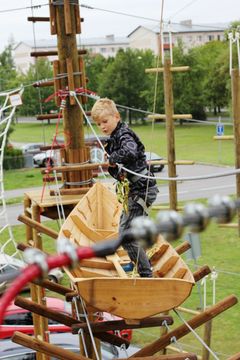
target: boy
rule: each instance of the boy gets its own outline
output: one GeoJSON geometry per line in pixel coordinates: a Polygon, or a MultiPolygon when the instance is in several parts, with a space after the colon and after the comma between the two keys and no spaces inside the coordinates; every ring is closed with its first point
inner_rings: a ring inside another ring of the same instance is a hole
{"type": "MultiPolygon", "coordinates": [[[[111,176],[120,181],[126,184],[125,180],[127,179],[129,189],[127,203],[127,209],[124,209],[121,215],[119,229],[120,233],[129,228],[132,220],[138,216],[147,215],[147,209],[156,199],[158,190],[155,179],[148,179],[141,177],[141,174],[145,175],[149,174],[146,161],[144,146],[138,137],[126,124],[121,122],[119,113],[114,102],[107,98],[103,98],[96,101],[92,109],[91,114],[93,120],[105,135],[110,136],[106,146],[106,151],[109,156],[109,166],[108,170],[111,176]],[[126,172],[122,171],[121,166],[117,166],[116,163],[121,164],[126,168],[139,174],[139,176],[126,172]]],[[[124,249],[128,252],[130,259],[137,264],[138,270],[141,277],[152,277],[152,272],[150,264],[145,252],[135,240],[131,242],[123,244],[124,249]]]]}

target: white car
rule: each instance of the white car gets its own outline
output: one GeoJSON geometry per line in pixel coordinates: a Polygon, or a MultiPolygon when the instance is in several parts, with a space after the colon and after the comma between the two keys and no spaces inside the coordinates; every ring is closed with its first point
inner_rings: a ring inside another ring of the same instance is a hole
{"type": "Polygon", "coordinates": [[[35,166],[42,167],[53,166],[58,164],[60,159],[60,151],[58,150],[50,150],[52,149],[45,151],[37,154],[33,156],[33,161],[35,166]]]}
{"type": "Polygon", "coordinates": [[[34,155],[40,152],[41,150],[40,148],[45,145],[42,143],[29,143],[22,146],[22,150],[23,154],[30,154],[34,155]]]}

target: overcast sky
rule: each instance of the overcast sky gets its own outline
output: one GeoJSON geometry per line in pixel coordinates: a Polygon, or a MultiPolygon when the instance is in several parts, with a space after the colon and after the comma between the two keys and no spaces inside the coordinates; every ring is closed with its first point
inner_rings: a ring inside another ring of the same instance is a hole
{"type": "MultiPolygon", "coordinates": [[[[80,8],[81,14],[84,19],[81,36],[85,38],[103,36],[111,34],[118,36],[126,36],[139,25],[146,25],[154,27],[159,26],[156,20],[160,20],[162,0],[80,0],[80,5],[86,5],[96,8],[92,9],[80,8]],[[112,13],[119,12],[141,17],[149,19],[144,19],[112,13]]],[[[163,16],[163,20],[178,23],[182,20],[191,19],[195,24],[212,23],[224,23],[236,20],[240,20],[240,0],[164,0],[163,16]]],[[[42,5],[41,7],[33,10],[33,16],[49,16],[48,0],[0,0],[0,52],[6,46],[11,36],[16,42],[24,40],[33,40],[33,25],[27,21],[27,17],[32,15],[32,9],[17,10],[13,10],[22,7],[30,7],[31,5],[42,5]]],[[[36,23],[35,27],[36,39],[50,39],[49,23],[36,23]]]]}

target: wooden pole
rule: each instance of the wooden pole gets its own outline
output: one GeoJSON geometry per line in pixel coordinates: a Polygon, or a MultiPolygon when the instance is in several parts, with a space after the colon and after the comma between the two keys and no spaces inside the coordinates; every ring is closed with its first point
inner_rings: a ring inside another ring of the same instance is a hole
{"type": "MultiPolygon", "coordinates": [[[[63,314],[60,313],[54,310],[48,308],[44,305],[38,304],[34,302],[20,296],[19,295],[16,299],[15,304],[36,314],[46,317],[59,322],[65,325],[70,327],[72,325],[81,322],[77,319],[74,319],[73,317],[63,314]]],[[[127,348],[129,346],[129,342],[125,339],[119,337],[110,333],[103,331],[95,335],[95,337],[103,341],[109,342],[109,343],[120,347],[120,346],[124,344],[127,348]]]]}
{"type": "Polygon", "coordinates": [[[60,348],[58,346],[51,344],[45,342],[40,340],[24,334],[20,332],[15,332],[12,338],[12,341],[26,347],[28,347],[32,349],[52,357],[62,360],[85,360],[89,359],[79,354],[76,354],[71,351],[60,348]]]}
{"type": "MultiPolygon", "coordinates": [[[[166,119],[166,128],[168,160],[168,177],[176,177],[175,154],[175,137],[174,133],[173,110],[173,100],[172,79],[170,59],[166,59],[164,63],[164,96],[166,119]]],[[[176,181],[169,181],[170,209],[177,210],[177,186],[176,181]]]]}
{"type": "MultiPolygon", "coordinates": [[[[211,337],[212,325],[212,321],[209,321],[205,324],[204,329],[204,333],[203,340],[206,345],[210,348],[211,342],[211,337]]],[[[209,360],[210,356],[210,352],[207,350],[205,346],[203,346],[202,355],[202,360],[209,360]]]]}
{"type": "MultiPolygon", "coordinates": [[[[184,324],[171,331],[159,339],[149,344],[139,351],[135,353],[132,357],[141,357],[150,356],[158,352],[163,349],[171,343],[171,340],[174,336],[177,340],[186,335],[190,332],[189,328],[184,324]]],[[[191,328],[195,329],[215,317],[219,314],[236,304],[238,301],[236,296],[232,295],[219,302],[215,305],[210,307],[200,314],[195,316],[191,320],[187,321],[191,328]]]]}
{"type": "MultiPolygon", "coordinates": [[[[232,72],[232,104],[234,131],[235,153],[235,165],[236,169],[240,169],[240,79],[239,70],[237,69],[233,69],[232,72]]],[[[236,174],[236,184],[237,196],[239,199],[240,195],[240,174],[236,174]]],[[[240,211],[238,210],[237,209],[238,223],[238,233],[240,237],[240,211]]]]}
{"type": "MultiPolygon", "coordinates": [[[[67,69],[66,58],[72,63],[73,72],[79,72],[79,66],[76,36],[76,23],[74,7],[68,0],[64,2],[64,6],[60,5],[56,7],[57,36],[58,53],[59,57],[60,73],[67,73],[67,69]],[[66,19],[66,13],[68,14],[66,19]],[[68,25],[71,23],[72,26],[68,25]]],[[[68,142],[70,136],[65,136],[65,143],[67,144],[67,148],[72,149],[78,149],[84,146],[83,116],[78,105],[77,104],[71,105],[70,104],[69,98],[67,98],[66,108],[63,112],[64,118],[63,124],[64,130],[64,134],[70,134],[71,143],[68,142]]],[[[74,84],[75,88],[80,87],[80,77],[76,76],[74,79],[74,84]]],[[[66,88],[68,85],[68,79],[66,78],[61,79],[62,88],[66,88]]]]}

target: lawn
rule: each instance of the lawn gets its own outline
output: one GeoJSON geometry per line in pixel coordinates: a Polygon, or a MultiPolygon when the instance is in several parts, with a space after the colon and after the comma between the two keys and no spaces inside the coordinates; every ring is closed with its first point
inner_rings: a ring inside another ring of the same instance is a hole
{"type": "MultiPolygon", "coordinates": [[[[213,222],[200,236],[201,242],[201,255],[197,260],[197,265],[208,265],[216,268],[218,276],[216,282],[216,302],[231,294],[240,295],[240,274],[239,270],[240,242],[235,229],[221,229],[213,222]]],[[[234,166],[235,159],[233,141],[214,141],[215,125],[196,125],[184,124],[183,126],[175,125],[176,159],[193,160],[197,162],[234,166]]],[[[219,359],[227,359],[230,355],[240,351],[239,336],[240,306],[238,304],[220,315],[213,320],[212,349],[219,353],[219,359]]],[[[164,124],[157,123],[152,130],[151,125],[137,125],[133,127],[135,131],[143,141],[148,151],[152,151],[166,157],[166,133],[164,124]]],[[[26,170],[5,171],[5,189],[35,186],[40,186],[42,182],[39,169],[26,170]]],[[[42,124],[17,124],[14,131],[11,135],[11,141],[17,142],[42,141],[42,124]]],[[[160,333],[160,329],[134,330],[134,343],[144,345],[157,339],[160,333]]],[[[184,344],[184,349],[201,354],[201,344],[194,339],[192,335],[188,335],[179,341],[184,344]]],[[[197,285],[195,286],[189,299],[185,302],[184,306],[193,309],[199,309],[200,301],[197,285]]],[[[208,305],[212,305],[213,289],[213,282],[209,275],[207,282],[206,300],[208,305]]],[[[43,241],[45,250],[49,252],[55,252],[55,242],[44,236],[43,241]]],[[[15,238],[19,241],[24,241],[24,226],[15,226],[14,231],[15,238]]],[[[50,141],[54,133],[54,125],[45,125],[46,142],[50,141]]],[[[225,127],[225,135],[232,134],[232,127],[225,127]]],[[[174,327],[180,324],[179,320],[174,316],[174,327]]],[[[57,228],[57,224],[52,222],[46,224],[57,228]]],[[[203,285],[200,285],[202,297],[203,300],[203,285]]],[[[194,269],[194,264],[190,261],[189,265],[194,269]]],[[[183,314],[184,318],[188,319],[189,315],[183,314]]],[[[202,335],[202,327],[197,332],[202,335]]]]}

